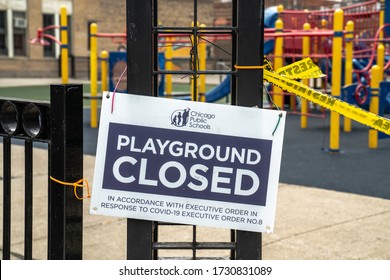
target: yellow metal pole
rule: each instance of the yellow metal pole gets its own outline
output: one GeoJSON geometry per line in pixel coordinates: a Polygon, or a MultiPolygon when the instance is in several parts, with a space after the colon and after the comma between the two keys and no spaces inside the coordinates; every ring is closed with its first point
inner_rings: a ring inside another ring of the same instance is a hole
{"type": "Polygon", "coordinates": [[[102,91],[103,92],[108,91],[108,53],[107,51],[103,50],[101,53],[101,77],[102,85],[101,83],[102,91]]]}
{"type": "MultiPolygon", "coordinates": [[[[315,87],[318,88],[326,89],[327,86],[323,79],[324,78],[317,78],[315,82],[317,82],[316,83],[315,87]]],[[[327,30],[328,28],[328,22],[326,19],[322,19],[321,22],[321,30],[327,30]]],[[[318,38],[319,45],[323,46],[326,40],[328,40],[327,37],[321,36],[320,36],[319,40],[318,38]]],[[[323,113],[325,110],[324,108],[320,108],[320,109],[323,113]]],[[[317,64],[319,59],[316,60],[316,62],[317,64]]]]}
{"type": "MultiPolygon", "coordinates": [[[[348,21],[346,25],[346,32],[345,39],[346,37],[345,50],[345,86],[352,84],[352,80],[353,62],[352,63],[353,55],[353,49],[354,27],[354,22],[352,21],[348,21]]],[[[344,132],[351,132],[352,128],[351,123],[351,119],[344,117],[344,132]]]]}
{"type": "MultiPolygon", "coordinates": [[[[167,71],[173,70],[173,65],[172,61],[173,55],[173,46],[172,46],[174,39],[173,37],[167,37],[167,42],[165,54],[165,59],[166,59],[165,63],[165,67],[167,71]]],[[[172,95],[172,74],[166,74],[166,88],[165,90],[167,95],[170,96],[172,95]]]]}
{"type": "MultiPolygon", "coordinates": [[[[274,60],[274,68],[275,70],[279,68],[283,67],[283,37],[279,36],[281,37],[276,37],[275,41],[274,60]]],[[[283,109],[284,105],[284,101],[283,90],[275,86],[273,86],[273,93],[274,91],[273,99],[274,103],[280,108],[283,109]]],[[[283,21],[280,19],[278,19],[275,24],[275,33],[283,33],[283,21]]]]}
{"type": "MultiPolygon", "coordinates": [[[[201,71],[205,71],[206,69],[206,61],[207,57],[206,46],[206,41],[200,39],[198,46],[199,50],[199,70],[201,71]]],[[[201,74],[200,77],[200,83],[199,87],[200,95],[200,100],[203,102],[207,101],[206,100],[206,95],[205,97],[206,91],[206,76],[205,74],[201,74]]],[[[205,24],[201,24],[200,27],[206,27],[206,25],[205,24]]]]}
{"type": "Polygon", "coordinates": [[[69,53],[68,38],[68,28],[67,15],[67,11],[66,6],[62,5],[60,9],[60,23],[61,45],[61,72],[62,84],[67,84],[68,82],[68,77],[69,73],[68,66],[68,57],[69,53]]]}
{"type": "MultiPolygon", "coordinates": [[[[301,114],[302,112],[301,119],[301,128],[307,128],[307,123],[308,105],[308,101],[304,99],[301,99],[301,114]]],[[[310,56],[310,37],[308,36],[304,36],[303,39],[302,50],[302,54],[304,58],[310,56]]],[[[303,26],[303,30],[309,31],[311,27],[309,23],[305,23],[303,26]]],[[[302,83],[308,86],[309,86],[309,79],[306,79],[302,80],[302,83]]]]}
{"type": "Polygon", "coordinates": [[[91,97],[90,106],[91,114],[90,112],[91,122],[91,128],[97,128],[98,123],[97,122],[97,100],[96,100],[98,88],[98,64],[97,35],[96,37],[98,28],[96,23],[92,23],[90,26],[90,80],[91,86],[90,84],[91,97]]]}
{"type": "Polygon", "coordinates": [[[278,18],[278,19],[282,19],[282,14],[284,10],[284,6],[281,4],[277,6],[278,18]]]}
{"type": "MultiPolygon", "coordinates": [[[[380,27],[385,24],[385,0],[380,0],[380,5],[379,22],[379,27],[380,27]]],[[[383,39],[383,30],[382,30],[379,35],[379,39],[383,39]]]]}
{"type": "MultiPolygon", "coordinates": [[[[380,83],[383,79],[384,75],[384,67],[385,49],[383,44],[378,44],[377,49],[377,63],[379,64],[373,66],[371,72],[371,98],[369,108],[370,112],[377,114],[379,113],[379,105],[380,83]]],[[[374,149],[378,148],[378,131],[370,128],[369,133],[369,137],[368,144],[369,148],[374,149]]]]}
{"type": "MultiPolygon", "coordinates": [[[[334,13],[334,30],[332,52],[332,86],[331,88],[332,92],[332,96],[339,98],[341,89],[341,69],[342,55],[343,33],[343,29],[344,13],[342,9],[337,9],[334,13]]],[[[339,152],[339,139],[340,121],[340,117],[338,113],[331,111],[330,116],[330,152],[339,152]]]]}
{"type": "Polygon", "coordinates": [[[382,81],[384,77],[384,72],[385,54],[385,48],[383,44],[381,42],[377,47],[377,65],[378,65],[380,69],[379,76],[379,81],[382,81]]]}
{"type": "MultiPolygon", "coordinates": [[[[378,114],[379,112],[379,92],[380,74],[381,70],[379,66],[375,64],[372,68],[371,73],[372,77],[371,78],[371,99],[369,109],[371,113],[378,114]]],[[[374,149],[378,148],[378,131],[374,129],[370,129],[369,132],[369,137],[368,144],[369,148],[374,149]]]]}

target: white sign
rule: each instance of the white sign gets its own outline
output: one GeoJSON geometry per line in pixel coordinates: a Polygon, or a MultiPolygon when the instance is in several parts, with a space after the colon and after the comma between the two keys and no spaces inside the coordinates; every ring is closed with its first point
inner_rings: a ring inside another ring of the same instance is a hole
{"type": "Polygon", "coordinates": [[[280,111],[178,100],[117,93],[106,93],[103,97],[90,213],[97,214],[148,220],[208,226],[260,232],[273,232],[285,120],[285,112],[280,111]]]}

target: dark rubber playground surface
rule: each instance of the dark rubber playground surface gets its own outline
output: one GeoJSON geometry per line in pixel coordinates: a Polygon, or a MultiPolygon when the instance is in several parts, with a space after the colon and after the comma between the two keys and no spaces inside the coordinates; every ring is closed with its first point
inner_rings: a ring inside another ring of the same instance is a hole
{"type": "MultiPolygon", "coordinates": [[[[378,149],[368,149],[368,128],[353,121],[351,133],[340,132],[340,153],[330,153],[326,151],[329,147],[329,123],[328,114],[325,119],[321,118],[308,118],[308,129],[300,129],[300,116],[289,114],[287,116],[280,177],[280,182],[285,183],[306,186],[383,198],[390,199],[390,138],[379,140],[378,149]]],[[[94,155],[96,152],[96,146],[98,130],[89,128],[89,110],[84,111],[84,153],[94,155]]]]}
{"type": "MultiPolygon", "coordinates": [[[[390,138],[379,140],[377,149],[368,149],[368,128],[355,122],[352,125],[352,132],[348,133],[340,132],[340,153],[330,153],[326,151],[329,149],[329,120],[328,116],[324,119],[308,118],[308,129],[300,129],[300,116],[296,115],[288,115],[287,117],[281,169],[280,182],[314,187],[390,199],[390,138]]],[[[343,119],[342,116],[340,119],[342,124],[343,119]]]]}

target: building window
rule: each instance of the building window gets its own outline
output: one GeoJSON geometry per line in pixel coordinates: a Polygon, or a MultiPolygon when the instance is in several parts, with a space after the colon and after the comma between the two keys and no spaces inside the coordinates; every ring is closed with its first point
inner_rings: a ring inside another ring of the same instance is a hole
{"type": "Polygon", "coordinates": [[[27,23],[26,16],[25,12],[13,12],[13,16],[14,32],[13,36],[14,40],[14,55],[17,56],[26,56],[26,33],[27,23]]]}
{"type": "MultiPolygon", "coordinates": [[[[45,41],[49,42],[50,44],[51,45],[44,46],[44,56],[47,57],[55,57],[55,49],[56,49],[55,45],[56,43],[52,40],[46,38],[45,41]]],[[[49,26],[53,26],[55,23],[55,19],[53,14],[44,14],[43,17],[43,27],[45,28],[49,26]]],[[[47,30],[45,30],[44,33],[47,34],[54,36],[55,36],[55,29],[53,28],[47,30]]]]}
{"type": "Polygon", "coordinates": [[[0,55],[6,55],[8,54],[7,47],[7,16],[6,11],[0,11],[0,55]]]}

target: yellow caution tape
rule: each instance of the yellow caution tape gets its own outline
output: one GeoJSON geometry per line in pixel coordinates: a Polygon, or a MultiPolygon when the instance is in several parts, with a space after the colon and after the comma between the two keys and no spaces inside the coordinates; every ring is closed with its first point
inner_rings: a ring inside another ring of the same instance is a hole
{"type": "Polygon", "coordinates": [[[322,72],[320,68],[316,65],[314,63],[310,58],[306,58],[296,62],[280,68],[275,71],[278,74],[287,78],[292,79],[299,79],[318,78],[326,76],[322,72]]]}
{"type": "Polygon", "coordinates": [[[274,72],[271,65],[268,61],[264,61],[264,80],[265,80],[284,90],[328,109],[336,112],[349,118],[386,134],[390,135],[390,120],[372,113],[334,97],[315,90],[299,82],[294,80],[295,79],[315,78],[324,76],[321,71],[309,58],[305,59],[281,68],[274,72]]]}

